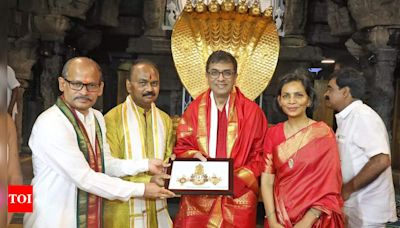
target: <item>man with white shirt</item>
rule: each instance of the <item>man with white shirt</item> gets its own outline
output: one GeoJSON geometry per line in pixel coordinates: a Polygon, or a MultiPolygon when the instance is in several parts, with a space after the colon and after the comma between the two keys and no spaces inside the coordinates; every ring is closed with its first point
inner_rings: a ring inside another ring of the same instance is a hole
{"type": "Polygon", "coordinates": [[[20,84],[18,80],[16,79],[15,72],[10,66],[7,66],[7,112],[11,115],[14,120],[17,113],[17,104],[16,104],[18,93],[18,87],[20,87],[20,84]]]}
{"type": "Polygon", "coordinates": [[[102,227],[102,198],[115,199],[126,201],[132,197],[163,198],[173,196],[172,192],[159,187],[154,183],[135,183],[124,181],[117,177],[135,175],[140,172],[148,171],[159,174],[166,165],[159,159],[146,160],[123,160],[112,158],[109,147],[106,141],[106,130],[103,115],[98,111],[91,108],[102,93],[104,84],[101,80],[101,70],[97,63],[87,57],[78,57],[68,60],[63,69],[62,77],[59,77],[59,88],[63,93],[58,99],[56,103],[38,117],[33,128],[29,143],[32,153],[32,158],[34,177],[32,181],[33,189],[33,212],[25,214],[24,221],[24,227],[102,227]]]}
{"type": "Polygon", "coordinates": [[[333,73],[332,78],[329,82],[325,95],[326,105],[338,112],[335,117],[337,122],[337,127],[336,135],[340,153],[343,179],[342,196],[345,201],[344,210],[347,217],[348,228],[377,227],[385,227],[385,223],[389,222],[393,222],[397,220],[396,214],[395,199],[391,168],[390,147],[387,132],[384,123],[378,114],[360,100],[364,94],[365,90],[365,78],[357,70],[350,68],[343,68],[333,73]]]}

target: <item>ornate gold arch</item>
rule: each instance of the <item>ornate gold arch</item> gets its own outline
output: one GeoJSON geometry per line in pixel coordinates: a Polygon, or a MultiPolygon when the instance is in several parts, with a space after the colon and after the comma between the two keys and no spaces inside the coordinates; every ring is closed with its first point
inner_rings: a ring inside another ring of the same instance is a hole
{"type": "Polygon", "coordinates": [[[239,5],[233,8],[223,4],[234,2],[227,0],[220,5],[212,0],[208,7],[200,0],[194,8],[188,3],[174,26],[171,39],[171,46],[174,62],[181,81],[192,97],[196,97],[207,89],[208,87],[205,75],[206,71],[205,67],[207,59],[212,52],[218,50],[223,50],[229,52],[236,57],[238,64],[238,78],[236,83],[245,95],[249,98],[253,100],[260,95],[267,86],[272,77],[277,63],[279,52],[279,40],[275,25],[271,17],[271,9],[267,9],[262,15],[256,0],[254,5],[248,9],[244,1],[240,1],[239,5]]]}

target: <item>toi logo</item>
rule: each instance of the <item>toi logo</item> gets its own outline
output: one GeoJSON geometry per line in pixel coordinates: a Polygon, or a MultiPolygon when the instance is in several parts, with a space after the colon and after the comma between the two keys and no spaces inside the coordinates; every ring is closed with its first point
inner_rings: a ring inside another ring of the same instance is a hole
{"type": "Polygon", "coordinates": [[[33,210],[33,189],[31,185],[22,185],[18,186],[16,185],[14,186],[8,186],[8,212],[32,212],[33,210]]]}

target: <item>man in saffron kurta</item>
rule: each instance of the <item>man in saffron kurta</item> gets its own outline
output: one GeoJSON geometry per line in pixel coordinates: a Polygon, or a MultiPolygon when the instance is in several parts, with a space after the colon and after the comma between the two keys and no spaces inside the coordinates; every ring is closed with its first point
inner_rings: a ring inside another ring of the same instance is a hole
{"type": "MultiPolygon", "coordinates": [[[[130,95],[127,97],[125,102],[114,108],[106,114],[105,118],[107,129],[107,139],[113,156],[120,159],[131,160],[150,159],[155,158],[163,160],[168,159],[171,154],[174,141],[172,137],[172,122],[169,116],[155,106],[154,102],[157,98],[159,93],[159,73],[154,63],[144,59],[135,61],[131,68],[130,78],[126,82],[127,89],[130,95]]],[[[114,201],[106,201],[105,208],[105,227],[147,227],[151,228],[156,227],[172,227],[172,221],[168,213],[166,199],[161,199],[155,200],[151,199],[135,198],[131,198],[128,202],[114,201]]],[[[162,181],[161,176],[154,176],[149,173],[141,173],[134,176],[128,176],[122,178],[125,180],[138,183],[144,183],[162,181]]]]}
{"type": "Polygon", "coordinates": [[[191,103],[183,115],[177,130],[177,141],[174,151],[177,157],[196,158],[203,160],[207,158],[232,158],[234,162],[234,196],[210,196],[206,195],[198,196],[182,196],[179,210],[174,222],[174,227],[256,227],[256,207],[258,199],[258,178],[260,174],[263,148],[263,141],[267,128],[267,120],[261,109],[253,102],[246,98],[234,84],[237,76],[237,64],[235,58],[229,53],[222,51],[216,51],[209,58],[207,62],[207,78],[210,89],[202,94],[191,103]]]}

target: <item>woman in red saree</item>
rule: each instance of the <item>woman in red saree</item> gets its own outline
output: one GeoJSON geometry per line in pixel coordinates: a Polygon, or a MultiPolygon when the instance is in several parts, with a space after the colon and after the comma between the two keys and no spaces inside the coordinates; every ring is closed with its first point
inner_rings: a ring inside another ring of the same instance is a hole
{"type": "Polygon", "coordinates": [[[343,227],[344,219],[341,209],[343,203],[340,193],[342,184],[339,155],[333,130],[322,122],[317,122],[307,117],[306,110],[312,107],[315,101],[315,95],[310,80],[303,74],[297,72],[284,76],[279,85],[277,103],[289,119],[272,127],[268,130],[265,142],[265,169],[261,179],[261,186],[266,216],[265,217],[264,227],[325,227],[338,228],[343,227]]]}

